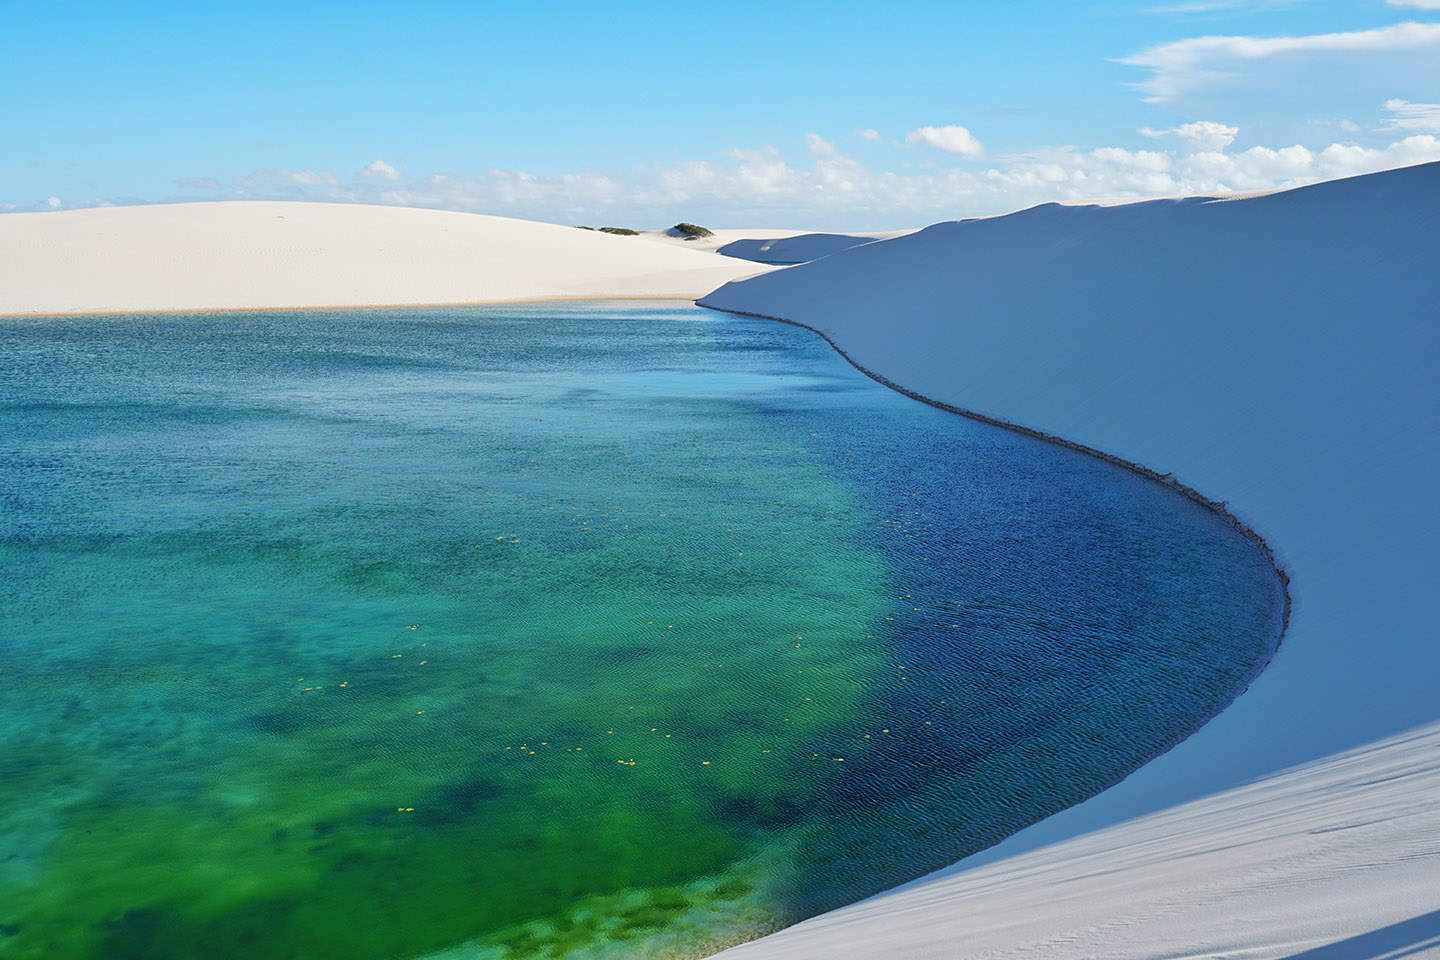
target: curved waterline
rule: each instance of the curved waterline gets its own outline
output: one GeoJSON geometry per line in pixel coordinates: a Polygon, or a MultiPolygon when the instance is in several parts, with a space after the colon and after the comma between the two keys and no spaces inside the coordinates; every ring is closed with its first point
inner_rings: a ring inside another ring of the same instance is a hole
{"type": "Polygon", "coordinates": [[[33,802],[0,816],[22,855],[0,866],[0,918],[16,956],[192,958],[250,940],[249,957],[310,957],[339,941],[351,957],[693,956],[770,931],[951,861],[1095,791],[1155,753],[1233,691],[1258,656],[1247,625],[1273,624],[1278,602],[1247,546],[1185,498],[1087,457],[918,405],[849,372],[821,342],[772,324],[678,309],[608,305],[301,315],[28,325],[8,354],[23,372],[1,392],[22,508],[5,541],[20,632],[11,683],[44,682],[64,708],[64,723],[16,710],[0,768],[33,802]],[[56,388],[46,377],[68,355],[78,355],[96,379],[56,388]],[[161,479],[159,501],[124,477],[161,479]]]}
{"type": "Polygon", "coordinates": [[[1134,461],[1042,430],[984,414],[928,397],[891,380],[858,362],[825,332],[802,322],[765,314],[709,306],[697,300],[695,305],[720,313],[727,313],[777,322],[807,330],[823,340],[852,367],[869,378],[905,396],[941,410],[1081,453],[1123,468],[1169,488],[1213,512],[1252,543],[1265,558],[1282,588],[1283,602],[1280,628],[1272,638],[1268,655],[1258,663],[1250,677],[1237,689],[1234,697],[1205,719],[1210,720],[1243,693],[1273,659],[1288,629],[1293,601],[1289,590],[1291,578],[1268,542],[1257,531],[1229,509],[1228,501],[1214,500],[1179,480],[1171,473],[1163,473],[1134,461]]]}

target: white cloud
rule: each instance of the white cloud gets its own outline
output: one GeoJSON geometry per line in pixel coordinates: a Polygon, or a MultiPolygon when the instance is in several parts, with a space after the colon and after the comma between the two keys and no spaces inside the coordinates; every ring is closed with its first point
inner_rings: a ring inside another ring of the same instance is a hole
{"type": "Polygon", "coordinates": [[[1236,76],[1236,71],[1244,64],[1276,56],[1311,53],[1356,52],[1388,52],[1440,47],[1440,23],[1407,22],[1384,27],[1359,31],[1301,36],[1263,37],[1243,36],[1209,36],[1184,39],[1154,46],[1116,61],[1151,71],[1148,79],[1134,85],[1149,102],[1166,102],[1197,88],[1236,76]]]}
{"type": "Polygon", "coordinates": [[[1440,10],[1440,0],[1387,0],[1390,6],[1428,10],[1440,10]]]}
{"type": "Polygon", "coordinates": [[[835,144],[812,132],[805,135],[806,143],[809,150],[815,156],[835,158],[842,156],[835,144]]]}
{"type": "Polygon", "coordinates": [[[395,167],[381,159],[376,159],[358,171],[357,176],[367,179],[372,179],[396,182],[404,179],[404,174],[395,167]]]}
{"type": "Polygon", "coordinates": [[[372,181],[336,188],[310,188],[306,196],[465,210],[569,223],[606,221],[637,227],[684,220],[736,224],[790,223],[799,226],[835,229],[927,223],[940,219],[1008,211],[1046,201],[1217,193],[1279,188],[1440,159],[1440,137],[1421,134],[1376,149],[1336,143],[1316,150],[1300,145],[1279,148],[1257,147],[1233,154],[1217,149],[1190,151],[1058,148],[997,160],[984,170],[952,168],[912,171],[871,168],[838,151],[813,150],[829,142],[817,137],[807,162],[793,162],[773,147],[732,151],[725,159],[656,164],[623,170],[597,170],[542,176],[523,171],[489,170],[475,175],[435,174],[398,183],[372,181]]]}
{"type": "Polygon", "coordinates": [[[876,130],[872,128],[857,128],[853,133],[854,136],[860,139],[873,142],[879,142],[883,140],[882,135],[876,130]]]}
{"type": "Polygon", "coordinates": [[[316,171],[308,168],[300,171],[293,171],[283,168],[278,168],[267,171],[259,171],[260,175],[279,183],[301,186],[339,186],[339,181],[335,174],[328,171],[316,171]]]}
{"type": "Polygon", "coordinates": [[[1295,6],[1309,0],[1191,0],[1191,2],[1184,2],[1149,8],[1141,11],[1148,14],[1169,15],[1198,15],[1236,13],[1252,13],[1271,9],[1295,6]]]}
{"type": "Polygon", "coordinates": [[[1344,143],[1315,146],[1254,147],[1237,153],[1226,152],[1230,128],[1217,124],[1212,140],[1158,130],[1175,148],[1141,149],[1060,147],[959,165],[869,166],[846,154],[818,134],[805,138],[809,151],[794,160],[773,147],[732,150],[722,157],[541,175],[521,170],[490,169],[474,173],[437,172],[396,181],[356,176],[346,181],[327,175],[260,170],[215,194],[224,199],[290,199],[374,203],[469,211],[547,221],[648,227],[684,220],[718,226],[784,225],[808,229],[883,229],[1015,210],[1042,202],[1219,193],[1280,188],[1440,159],[1440,135],[1402,132],[1394,143],[1373,148],[1344,143]]]}
{"type": "Polygon", "coordinates": [[[45,207],[52,209],[59,209],[62,205],[62,201],[57,196],[49,196],[44,202],[45,207]]]}
{"type": "Polygon", "coordinates": [[[909,133],[906,138],[906,143],[927,145],[948,152],[970,157],[978,157],[984,154],[984,146],[962,125],[949,125],[944,127],[924,126],[909,133]]]}
{"type": "Polygon", "coordinates": [[[1224,149],[1234,142],[1238,134],[1238,128],[1211,121],[1197,121],[1162,130],[1144,127],[1136,131],[1145,136],[1158,139],[1168,136],[1175,136],[1187,141],[1197,150],[1219,151],[1224,149]]]}
{"type": "Polygon", "coordinates": [[[1384,103],[1384,109],[1393,115],[1385,121],[1387,128],[1434,133],[1440,133],[1440,104],[1414,103],[1401,99],[1391,99],[1384,103]]]}

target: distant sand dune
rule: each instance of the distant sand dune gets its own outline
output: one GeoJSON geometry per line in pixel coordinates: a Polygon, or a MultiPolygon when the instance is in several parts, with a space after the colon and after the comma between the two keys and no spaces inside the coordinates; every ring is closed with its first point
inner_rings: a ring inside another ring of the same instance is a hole
{"type": "Polygon", "coordinates": [[[222,202],[89,209],[63,212],[0,215],[0,315],[496,302],[545,299],[696,298],[724,282],[768,269],[763,266],[690,249],[550,224],[473,214],[397,207],[289,202],[222,202]]]}

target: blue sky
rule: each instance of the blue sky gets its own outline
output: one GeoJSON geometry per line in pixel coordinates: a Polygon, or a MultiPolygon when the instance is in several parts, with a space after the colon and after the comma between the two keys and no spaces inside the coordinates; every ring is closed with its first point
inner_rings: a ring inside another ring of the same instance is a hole
{"type": "Polygon", "coordinates": [[[0,150],[0,209],[27,210],[123,203],[260,197],[399,203],[571,222],[661,226],[682,218],[717,225],[884,228],[1008,210],[1048,200],[1268,188],[1440,158],[1440,0],[1216,0],[968,3],[736,2],[309,4],[58,3],[10,5],[0,21],[0,95],[6,149],[0,150]]]}

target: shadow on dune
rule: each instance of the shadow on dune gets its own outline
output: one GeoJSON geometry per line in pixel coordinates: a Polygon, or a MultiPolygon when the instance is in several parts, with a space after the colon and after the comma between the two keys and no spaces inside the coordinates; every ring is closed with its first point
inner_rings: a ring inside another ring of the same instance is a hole
{"type": "Polygon", "coordinates": [[[1402,958],[1419,956],[1433,950],[1440,952],[1440,909],[1385,927],[1316,948],[1291,955],[1287,960],[1398,960],[1402,958]]]}

